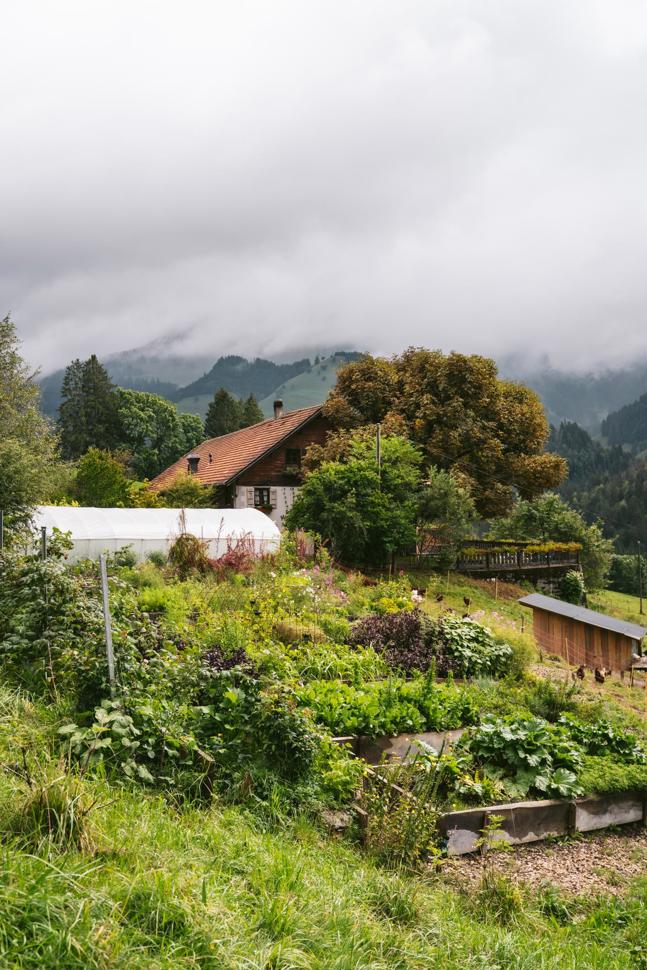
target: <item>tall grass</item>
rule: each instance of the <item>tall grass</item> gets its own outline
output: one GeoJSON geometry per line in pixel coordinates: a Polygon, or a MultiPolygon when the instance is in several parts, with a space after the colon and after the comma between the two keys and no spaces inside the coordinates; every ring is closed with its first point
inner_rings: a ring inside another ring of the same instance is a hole
{"type": "MultiPolygon", "coordinates": [[[[84,805],[92,804],[92,844],[45,829],[35,841],[8,831],[3,811],[0,856],[0,966],[20,970],[106,970],[113,967],[134,970],[200,968],[204,970],[424,970],[431,967],[440,970],[557,970],[627,970],[641,965],[647,931],[647,895],[636,892],[627,900],[612,904],[588,900],[560,909],[559,922],[540,898],[526,897],[512,919],[500,917],[501,892],[495,905],[482,905],[446,886],[435,873],[393,873],[380,868],[350,841],[329,840],[307,819],[266,818],[236,807],[173,807],[161,796],[98,779],[68,777],[59,784],[74,791],[84,805]]],[[[19,698],[0,697],[0,785],[4,794],[3,809],[18,809],[24,804],[25,788],[16,782],[8,735],[17,729],[18,711],[28,709],[31,727],[22,726],[22,743],[28,743],[30,731],[42,747],[55,737],[50,716],[19,698]]],[[[47,770],[57,767],[52,756],[47,770]]]]}

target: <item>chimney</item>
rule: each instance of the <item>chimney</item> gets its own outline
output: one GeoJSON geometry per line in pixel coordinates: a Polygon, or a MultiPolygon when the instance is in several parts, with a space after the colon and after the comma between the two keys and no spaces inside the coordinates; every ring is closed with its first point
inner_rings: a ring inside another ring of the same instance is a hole
{"type": "Polygon", "coordinates": [[[277,419],[283,416],[283,400],[278,399],[273,402],[274,418],[277,419]]]}
{"type": "Polygon", "coordinates": [[[200,460],[200,456],[196,454],[192,454],[187,457],[188,473],[191,474],[196,474],[198,470],[198,465],[200,460]]]}

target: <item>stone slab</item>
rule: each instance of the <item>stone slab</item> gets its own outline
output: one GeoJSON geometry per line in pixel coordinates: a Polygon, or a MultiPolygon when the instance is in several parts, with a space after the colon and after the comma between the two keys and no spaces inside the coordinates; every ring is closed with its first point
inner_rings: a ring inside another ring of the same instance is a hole
{"type": "Polygon", "coordinates": [[[636,795],[626,795],[624,796],[607,796],[593,797],[577,800],[575,814],[575,826],[578,831],[584,832],[597,830],[616,825],[620,825],[638,822],[643,820],[643,799],[636,795]]]}
{"type": "Polygon", "coordinates": [[[422,741],[437,752],[454,744],[462,735],[463,729],[444,732],[426,732],[418,734],[404,734],[393,737],[384,737],[372,739],[362,737],[358,739],[357,754],[371,765],[378,765],[384,756],[388,759],[404,759],[410,754],[415,753],[415,742],[422,741]]]}

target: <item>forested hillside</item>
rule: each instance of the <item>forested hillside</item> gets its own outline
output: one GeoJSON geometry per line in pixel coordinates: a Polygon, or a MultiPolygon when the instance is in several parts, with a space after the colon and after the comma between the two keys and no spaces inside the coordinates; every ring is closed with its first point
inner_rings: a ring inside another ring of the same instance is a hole
{"type": "Polygon", "coordinates": [[[618,410],[609,414],[602,424],[601,431],[610,444],[630,446],[634,451],[641,451],[647,448],[647,392],[631,404],[627,404],[618,410]]]}

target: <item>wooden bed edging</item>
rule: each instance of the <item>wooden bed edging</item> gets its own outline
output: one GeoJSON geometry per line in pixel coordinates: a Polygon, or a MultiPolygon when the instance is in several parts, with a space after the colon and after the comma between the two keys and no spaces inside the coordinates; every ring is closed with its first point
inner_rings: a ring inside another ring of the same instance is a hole
{"type": "Polygon", "coordinates": [[[477,843],[490,816],[497,816],[503,819],[498,839],[514,846],[542,840],[552,836],[562,836],[579,832],[588,832],[615,826],[638,822],[647,823],[647,796],[636,793],[629,792],[618,795],[590,796],[569,800],[530,801],[483,807],[447,813],[441,816],[439,823],[440,834],[447,840],[447,855],[460,855],[478,851],[477,843]]]}

